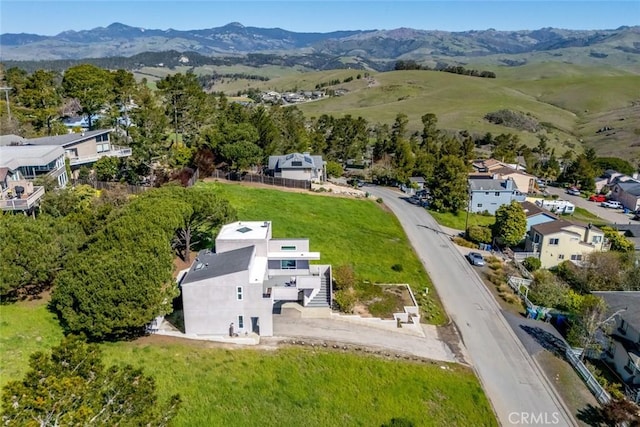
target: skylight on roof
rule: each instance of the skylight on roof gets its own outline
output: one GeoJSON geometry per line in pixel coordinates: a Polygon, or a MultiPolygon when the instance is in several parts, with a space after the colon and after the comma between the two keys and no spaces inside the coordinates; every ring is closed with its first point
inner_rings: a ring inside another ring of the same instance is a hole
{"type": "Polygon", "coordinates": [[[312,164],[313,162],[313,160],[309,157],[308,156],[304,156],[304,159],[307,163],[312,164]]]}
{"type": "Polygon", "coordinates": [[[244,234],[245,233],[252,231],[252,229],[245,226],[246,227],[244,227],[237,229],[237,231],[244,234]]]}

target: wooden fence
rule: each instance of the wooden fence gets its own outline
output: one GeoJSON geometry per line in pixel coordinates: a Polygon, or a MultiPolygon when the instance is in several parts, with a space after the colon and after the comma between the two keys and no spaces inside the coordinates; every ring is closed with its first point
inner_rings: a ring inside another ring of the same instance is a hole
{"type": "Polygon", "coordinates": [[[146,191],[152,187],[148,186],[132,185],[124,183],[114,182],[110,182],[87,180],[81,180],[77,179],[72,181],[72,185],[88,185],[92,187],[97,190],[106,190],[121,189],[125,190],[128,194],[137,194],[146,191]]]}
{"type": "Polygon", "coordinates": [[[292,188],[296,188],[310,190],[311,188],[311,181],[305,180],[298,180],[286,178],[267,176],[269,175],[255,174],[237,174],[215,170],[211,176],[212,178],[221,179],[232,181],[240,181],[265,184],[268,185],[292,188]]]}

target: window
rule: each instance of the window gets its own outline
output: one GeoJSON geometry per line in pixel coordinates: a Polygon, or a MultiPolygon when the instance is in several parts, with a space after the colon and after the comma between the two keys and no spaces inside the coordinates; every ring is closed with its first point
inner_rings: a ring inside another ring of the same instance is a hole
{"type": "Polygon", "coordinates": [[[628,326],[627,321],[626,323],[624,319],[621,319],[620,325],[618,328],[618,329],[622,334],[626,334],[627,328],[628,326]]]}
{"type": "Polygon", "coordinates": [[[292,245],[288,245],[286,246],[282,246],[280,247],[281,251],[296,251],[296,246],[292,245]]]}
{"type": "Polygon", "coordinates": [[[581,261],[582,259],[582,255],[571,255],[571,260],[574,261],[581,261]]]}
{"type": "Polygon", "coordinates": [[[565,257],[564,254],[560,254],[559,256],[558,254],[558,259],[560,260],[564,260],[565,257]]]}
{"type": "Polygon", "coordinates": [[[602,242],[602,236],[593,236],[592,243],[594,244],[598,244],[602,242]]]}
{"type": "Polygon", "coordinates": [[[238,327],[239,329],[243,329],[244,327],[244,316],[240,315],[238,317],[238,327]]]}
{"type": "Polygon", "coordinates": [[[479,208],[481,208],[483,206],[482,203],[478,203],[477,206],[479,208]]]}
{"type": "Polygon", "coordinates": [[[300,167],[302,166],[302,162],[300,161],[292,161],[291,164],[293,167],[300,167]]]}
{"type": "Polygon", "coordinates": [[[632,374],[634,374],[636,367],[635,363],[634,362],[630,357],[628,360],[628,362],[625,368],[632,374]]]}
{"type": "Polygon", "coordinates": [[[103,134],[101,135],[97,135],[96,138],[96,142],[99,142],[108,141],[108,134],[103,134]]]}
{"type": "Polygon", "coordinates": [[[237,295],[237,300],[239,301],[243,300],[243,290],[242,286],[238,286],[236,289],[237,295]]]}
{"type": "Polygon", "coordinates": [[[296,269],[296,261],[294,260],[281,260],[281,269],[296,269]]]}
{"type": "Polygon", "coordinates": [[[540,241],[540,235],[536,233],[535,235],[534,233],[534,243],[539,243],[540,241]]]}
{"type": "Polygon", "coordinates": [[[110,147],[109,143],[105,143],[103,144],[97,144],[97,152],[100,153],[110,151],[110,147]]]}
{"type": "Polygon", "coordinates": [[[485,195],[489,195],[489,192],[485,192],[485,195]]]}
{"type": "Polygon", "coordinates": [[[553,239],[549,239],[549,244],[552,245],[558,245],[559,243],[559,239],[557,238],[551,238],[553,239]]]}
{"type": "Polygon", "coordinates": [[[495,196],[498,197],[500,196],[500,192],[495,192],[495,196]]]}

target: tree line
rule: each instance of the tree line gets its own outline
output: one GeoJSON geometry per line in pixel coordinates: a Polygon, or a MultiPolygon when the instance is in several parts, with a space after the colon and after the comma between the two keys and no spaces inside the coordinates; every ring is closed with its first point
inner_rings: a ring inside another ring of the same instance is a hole
{"type": "Polygon", "coordinates": [[[435,67],[430,67],[426,65],[422,65],[413,60],[401,60],[395,62],[394,70],[416,70],[439,71],[476,77],[489,78],[496,78],[496,74],[491,71],[481,71],[474,69],[467,69],[459,65],[457,66],[440,63],[435,67]]]}

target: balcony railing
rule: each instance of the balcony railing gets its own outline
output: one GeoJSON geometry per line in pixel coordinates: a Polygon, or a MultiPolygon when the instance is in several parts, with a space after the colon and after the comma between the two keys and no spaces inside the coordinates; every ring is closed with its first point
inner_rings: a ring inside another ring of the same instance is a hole
{"type": "Polygon", "coordinates": [[[2,194],[2,198],[0,200],[0,209],[5,211],[14,210],[28,210],[37,205],[39,201],[45,193],[44,187],[38,186],[34,188],[34,192],[28,196],[24,196],[24,194],[22,198],[5,198],[5,193],[2,194]]]}
{"type": "Polygon", "coordinates": [[[92,156],[76,157],[70,158],[70,165],[74,166],[79,165],[90,163],[94,163],[101,158],[106,156],[113,157],[127,157],[132,155],[132,148],[126,147],[112,146],[112,150],[104,152],[102,152],[92,156]]]}

